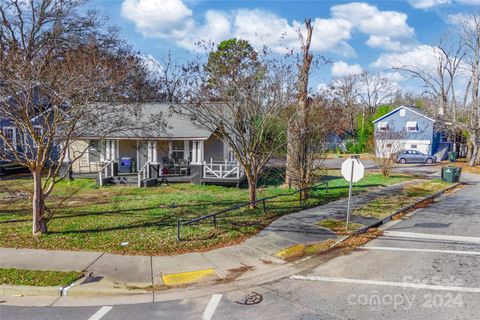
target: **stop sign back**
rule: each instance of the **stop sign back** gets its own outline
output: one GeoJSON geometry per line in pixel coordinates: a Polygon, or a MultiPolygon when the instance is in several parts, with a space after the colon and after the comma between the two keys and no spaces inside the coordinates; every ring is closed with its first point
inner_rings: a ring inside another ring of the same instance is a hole
{"type": "Polygon", "coordinates": [[[348,182],[352,182],[355,183],[359,181],[363,178],[364,174],[364,167],[360,160],[356,158],[349,158],[343,162],[341,168],[341,172],[343,176],[348,182]]]}

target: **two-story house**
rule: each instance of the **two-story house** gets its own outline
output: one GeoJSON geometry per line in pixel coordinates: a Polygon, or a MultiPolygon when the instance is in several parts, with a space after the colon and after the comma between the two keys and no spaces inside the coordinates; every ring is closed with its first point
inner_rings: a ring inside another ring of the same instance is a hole
{"type": "Polygon", "coordinates": [[[445,141],[445,135],[436,130],[436,121],[424,113],[420,108],[408,106],[400,106],[387,114],[373,121],[375,129],[375,144],[377,157],[385,157],[397,152],[404,150],[416,150],[428,155],[436,155],[438,160],[445,159],[450,148],[451,144],[445,141]]]}

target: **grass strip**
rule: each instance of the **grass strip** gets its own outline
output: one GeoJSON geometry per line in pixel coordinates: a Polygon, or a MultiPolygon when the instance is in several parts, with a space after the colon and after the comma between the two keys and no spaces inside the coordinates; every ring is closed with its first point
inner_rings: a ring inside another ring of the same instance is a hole
{"type": "Polygon", "coordinates": [[[75,271],[54,271],[32,270],[21,269],[5,268],[0,268],[0,284],[5,285],[39,286],[66,286],[83,277],[83,273],[75,271]]]}

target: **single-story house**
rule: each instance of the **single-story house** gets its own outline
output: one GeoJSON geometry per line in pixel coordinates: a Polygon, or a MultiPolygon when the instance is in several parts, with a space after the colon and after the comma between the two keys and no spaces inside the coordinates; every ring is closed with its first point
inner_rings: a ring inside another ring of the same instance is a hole
{"type": "Polygon", "coordinates": [[[373,121],[375,129],[374,133],[376,154],[377,157],[387,157],[400,151],[408,149],[412,150],[416,150],[428,155],[436,155],[439,160],[445,159],[451,147],[451,143],[447,142],[444,134],[436,130],[436,121],[432,118],[426,115],[422,109],[410,106],[401,106],[373,121]]]}
{"type": "Polygon", "coordinates": [[[242,171],[231,150],[215,133],[205,129],[176,112],[175,105],[164,103],[144,103],[136,106],[121,116],[129,118],[122,122],[133,124],[122,129],[109,131],[100,129],[104,124],[98,123],[94,124],[73,142],[69,146],[67,161],[72,161],[71,168],[73,174],[79,176],[100,175],[100,181],[106,180],[121,181],[117,178],[130,176],[131,180],[138,181],[138,185],[147,185],[150,180],[159,181],[165,179],[172,181],[189,181],[197,183],[211,183],[238,184],[243,178],[242,171]]]}

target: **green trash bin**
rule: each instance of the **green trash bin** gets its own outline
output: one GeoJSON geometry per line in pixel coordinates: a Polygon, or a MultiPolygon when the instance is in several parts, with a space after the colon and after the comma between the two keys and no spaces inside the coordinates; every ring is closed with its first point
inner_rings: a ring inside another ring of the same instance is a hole
{"type": "Polygon", "coordinates": [[[458,153],[456,152],[449,152],[448,155],[450,162],[456,162],[457,160],[458,153]]]}
{"type": "Polygon", "coordinates": [[[461,174],[461,168],[449,166],[450,167],[443,167],[441,176],[443,181],[451,183],[459,182],[461,174]]]}

